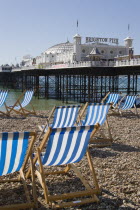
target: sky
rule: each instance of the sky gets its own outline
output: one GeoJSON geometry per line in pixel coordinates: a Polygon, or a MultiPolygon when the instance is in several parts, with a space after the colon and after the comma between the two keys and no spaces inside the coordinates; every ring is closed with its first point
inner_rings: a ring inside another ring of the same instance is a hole
{"type": "Polygon", "coordinates": [[[124,45],[124,39],[129,35],[133,40],[134,54],[140,54],[140,26],[139,22],[140,18],[140,0],[0,0],[0,65],[5,64],[13,64],[20,63],[23,56],[30,54],[33,58],[39,55],[50,47],[56,44],[65,42],[68,40],[73,43],[73,36],[78,32],[82,37],[82,43],[85,43],[85,37],[119,38],[119,45],[124,45]],[[78,29],[77,26],[77,19],[78,21],[78,29]],[[128,23],[129,25],[129,31],[128,28],[128,23]]]}

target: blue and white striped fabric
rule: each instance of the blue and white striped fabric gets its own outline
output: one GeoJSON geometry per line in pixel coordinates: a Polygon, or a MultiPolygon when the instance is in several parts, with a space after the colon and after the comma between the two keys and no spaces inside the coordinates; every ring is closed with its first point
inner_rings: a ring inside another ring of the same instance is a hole
{"type": "MultiPolygon", "coordinates": [[[[28,105],[32,99],[34,92],[33,90],[27,90],[24,96],[24,98],[21,104],[22,107],[24,107],[28,105]]],[[[15,106],[14,109],[19,110],[21,108],[18,104],[18,106],[15,106]]]]}
{"type": "Polygon", "coordinates": [[[5,102],[8,95],[8,90],[0,90],[0,107],[3,106],[4,102],[5,102]]]}
{"type": "Polygon", "coordinates": [[[93,126],[81,126],[77,127],[57,128],[53,128],[49,138],[48,142],[44,156],[41,156],[43,166],[44,165],[51,166],[68,164],[71,163],[79,162],[82,158],[85,155],[90,138],[91,132],[92,132],[94,128],[94,124],[93,126]]]}
{"type": "Polygon", "coordinates": [[[125,110],[129,109],[133,107],[136,101],[137,96],[126,96],[125,102],[120,104],[119,109],[125,110]]]}
{"type": "Polygon", "coordinates": [[[84,121],[82,121],[82,125],[95,125],[97,123],[101,124],[99,125],[103,125],[103,124],[106,120],[107,115],[110,107],[110,104],[100,104],[92,103],[94,104],[89,104],[87,109],[87,113],[84,121]]]}
{"type": "Polygon", "coordinates": [[[0,176],[15,172],[15,171],[19,171],[23,164],[26,153],[28,146],[29,132],[2,132],[4,133],[0,133],[0,176]]]}
{"type": "MultiPolygon", "coordinates": [[[[69,106],[66,106],[56,107],[54,115],[53,123],[50,125],[49,126],[53,128],[55,128],[70,127],[74,126],[75,123],[78,115],[78,110],[79,112],[80,105],[73,105],[69,106]]],[[[44,125],[42,125],[41,127],[43,130],[44,126],[44,125]]],[[[44,132],[48,131],[47,130],[47,128],[46,128],[44,132]]]]}
{"type": "Polygon", "coordinates": [[[78,113],[78,112],[80,105],[72,105],[74,106],[69,106],[57,107],[55,111],[54,118],[52,125],[53,128],[64,127],[70,127],[74,125],[75,124],[78,113]]]}
{"type": "Polygon", "coordinates": [[[110,93],[106,101],[106,103],[113,103],[113,105],[116,105],[118,102],[119,98],[119,94],[117,93],[110,93]]]}

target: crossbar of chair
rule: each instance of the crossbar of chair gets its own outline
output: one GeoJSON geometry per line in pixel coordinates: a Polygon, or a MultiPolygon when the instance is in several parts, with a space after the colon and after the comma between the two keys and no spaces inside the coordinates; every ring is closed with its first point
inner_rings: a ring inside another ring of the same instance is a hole
{"type": "Polygon", "coordinates": [[[35,207],[34,203],[32,202],[28,203],[24,204],[26,203],[17,204],[13,204],[2,206],[0,206],[0,210],[9,210],[7,209],[11,210],[15,210],[15,209],[19,210],[20,209],[31,208],[35,207]]]}
{"type": "Polygon", "coordinates": [[[89,203],[98,202],[99,202],[99,200],[95,194],[94,197],[95,198],[89,198],[75,201],[62,203],[63,204],[57,204],[56,203],[55,208],[63,208],[71,206],[72,207],[73,206],[77,206],[89,203]]]}
{"type": "Polygon", "coordinates": [[[0,183],[11,182],[19,182],[21,180],[17,179],[7,179],[1,180],[0,178],[0,183]]]}
{"type": "Polygon", "coordinates": [[[50,195],[48,196],[49,200],[49,201],[53,201],[62,200],[69,199],[73,198],[78,197],[88,196],[96,193],[96,191],[91,189],[91,190],[80,191],[76,192],[65,193],[60,195],[50,195]]]}
{"type": "Polygon", "coordinates": [[[70,170],[60,170],[58,171],[45,172],[44,170],[44,174],[46,175],[50,175],[61,174],[65,174],[70,170]]]}
{"type": "Polygon", "coordinates": [[[32,104],[30,102],[30,104],[32,107],[33,111],[28,110],[24,108],[25,111],[32,114],[36,114],[35,110],[32,104]]]}
{"type": "MultiPolygon", "coordinates": [[[[103,143],[104,142],[106,143],[110,140],[106,138],[106,140],[105,138],[103,142],[102,138],[98,137],[96,138],[98,139],[90,139],[90,143],[103,143]]],[[[112,143],[111,139],[110,142],[111,143],[112,143]]]]}

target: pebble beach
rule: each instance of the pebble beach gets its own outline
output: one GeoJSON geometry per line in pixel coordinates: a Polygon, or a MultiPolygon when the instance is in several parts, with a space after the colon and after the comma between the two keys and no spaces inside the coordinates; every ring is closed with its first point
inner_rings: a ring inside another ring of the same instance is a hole
{"type": "MultiPolygon", "coordinates": [[[[76,207],[66,208],[69,209],[111,209],[109,210],[123,209],[125,210],[140,209],[140,120],[137,116],[132,113],[125,114],[122,116],[108,116],[108,120],[112,135],[113,139],[113,143],[111,147],[97,148],[93,147],[91,143],[89,146],[90,151],[101,192],[98,196],[99,200],[99,203],[94,203],[76,207]]],[[[40,132],[38,126],[45,123],[48,115],[48,111],[37,111],[37,116],[29,116],[26,118],[21,117],[23,116],[13,114],[11,117],[0,117],[0,132],[21,131],[37,131],[37,137],[34,148],[34,150],[39,143],[38,139],[40,132]]],[[[75,175],[71,170],[69,175],[59,176],[57,175],[48,177],[47,182],[50,192],[59,193],[63,193],[67,192],[71,189],[76,191],[77,189],[82,191],[83,187],[81,182],[75,175]]],[[[0,184],[0,205],[5,204],[10,204],[13,200],[19,202],[25,199],[22,188],[19,184],[11,183],[6,184],[0,184]]],[[[92,179],[89,172],[87,162],[86,155],[82,160],[82,161],[76,164],[86,178],[92,187],[92,179]]],[[[41,188],[37,179],[36,180],[38,203],[38,209],[49,209],[44,200],[43,192],[41,188]]],[[[30,180],[28,180],[28,184],[29,188],[31,187],[30,180]]],[[[138,110],[140,116],[140,107],[138,110]]]]}

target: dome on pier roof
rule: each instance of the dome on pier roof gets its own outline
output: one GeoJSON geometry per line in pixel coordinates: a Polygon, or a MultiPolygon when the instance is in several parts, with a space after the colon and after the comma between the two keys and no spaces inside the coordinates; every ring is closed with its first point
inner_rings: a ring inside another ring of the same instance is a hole
{"type": "Polygon", "coordinates": [[[76,38],[80,38],[82,37],[78,34],[77,34],[73,37],[76,38]]]}
{"type": "Polygon", "coordinates": [[[73,51],[73,44],[68,41],[67,42],[58,44],[51,47],[47,50],[44,52],[48,54],[53,53],[51,54],[57,53],[61,53],[69,51],[73,51]]]}

